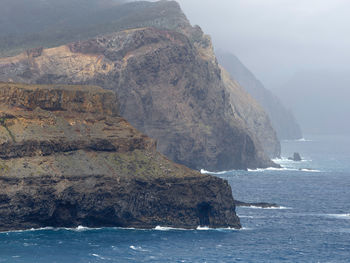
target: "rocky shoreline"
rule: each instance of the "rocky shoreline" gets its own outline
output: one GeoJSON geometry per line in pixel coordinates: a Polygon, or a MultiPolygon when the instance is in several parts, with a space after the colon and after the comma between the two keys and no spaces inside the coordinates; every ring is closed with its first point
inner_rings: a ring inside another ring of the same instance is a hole
{"type": "Polygon", "coordinates": [[[8,83],[0,83],[0,185],[0,231],[48,227],[77,227],[81,225],[88,227],[120,227],[153,228],[159,225],[163,226],[192,229],[202,226],[217,228],[227,227],[240,228],[240,221],[236,214],[232,191],[227,181],[210,175],[203,175],[198,172],[172,162],[156,151],[156,142],[135,129],[119,115],[117,98],[114,93],[94,86],[27,85],[8,83]]]}

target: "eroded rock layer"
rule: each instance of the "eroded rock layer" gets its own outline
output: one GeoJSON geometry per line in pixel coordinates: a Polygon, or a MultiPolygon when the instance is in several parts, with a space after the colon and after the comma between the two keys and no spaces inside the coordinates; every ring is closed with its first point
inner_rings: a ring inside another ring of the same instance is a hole
{"type": "Polygon", "coordinates": [[[117,91],[120,103],[120,114],[137,128],[158,141],[158,150],[174,161],[196,169],[219,170],[252,168],[276,166],[265,153],[260,141],[272,147],[268,148],[279,156],[279,143],[266,114],[242,89],[236,89],[229,78],[224,79],[213,52],[210,39],[198,28],[186,27],[179,32],[153,28],[141,28],[113,33],[85,41],[81,41],[50,49],[33,49],[14,57],[0,59],[0,80],[30,83],[42,83],[91,84],[117,91]]]}
{"type": "Polygon", "coordinates": [[[118,104],[114,93],[94,86],[64,86],[60,85],[48,86],[1,83],[0,89],[0,231],[51,226],[56,227],[75,227],[81,225],[92,227],[108,226],[150,228],[158,225],[175,227],[194,228],[201,224],[213,227],[240,227],[239,219],[236,215],[231,189],[227,182],[215,177],[204,175],[170,161],[156,151],[156,142],[139,132],[118,115],[118,104]]]}

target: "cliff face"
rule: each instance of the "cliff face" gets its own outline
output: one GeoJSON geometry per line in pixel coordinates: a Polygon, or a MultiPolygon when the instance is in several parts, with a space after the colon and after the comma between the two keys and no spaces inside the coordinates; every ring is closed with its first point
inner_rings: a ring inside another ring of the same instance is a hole
{"type": "Polygon", "coordinates": [[[0,231],[50,226],[59,227],[74,227],[81,225],[92,227],[106,226],[151,228],[158,225],[189,228],[205,225],[213,227],[240,227],[239,220],[236,215],[231,190],[227,182],[221,179],[204,175],[180,165],[174,164],[156,151],[155,141],[140,133],[122,118],[118,114],[116,97],[113,92],[90,86],[48,86],[1,83],[0,91],[0,231]]]}
{"type": "Polygon", "coordinates": [[[241,63],[237,57],[229,53],[221,52],[220,51],[216,53],[220,64],[225,67],[231,76],[233,78],[255,99],[260,103],[269,116],[273,127],[275,130],[279,139],[298,139],[302,138],[302,134],[301,129],[294,116],[293,113],[286,109],[280,100],[271,92],[265,88],[261,82],[241,63]]]}
{"type": "MultiPolygon", "coordinates": [[[[204,168],[210,170],[241,169],[273,166],[274,165],[265,154],[257,137],[256,130],[250,128],[249,122],[255,123],[268,122],[261,108],[252,106],[246,111],[245,102],[249,104],[252,100],[242,98],[243,91],[229,88],[230,79],[224,82],[208,38],[204,36],[200,29],[190,27],[181,33],[173,31],[150,28],[141,28],[119,32],[51,49],[34,49],[11,58],[0,59],[0,80],[30,83],[44,83],[89,84],[98,85],[108,89],[116,90],[119,97],[121,115],[137,128],[158,141],[158,149],[172,160],[195,169],[204,168]],[[197,34],[197,41],[191,41],[189,35],[192,39],[197,34]],[[236,101],[243,102],[238,106],[234,105],[236,101]],[[254,114],[246,114],[249,110],[254,114]]],[[[256,125],[257,129],[265,127],[263,125],[256,125]]]]}
{"type": "MultiPolygon", "coordinates": [[[[156,3],[138,2],[104,8],[89,13],[89,19],[75,20],[69,16],[62,24],[56,25],[51,22],[41,26],[36,35],[32,34],[30,39],[42,39],[41,46],[52,46],[82,38],[92,38],[49,49],[37,48],[29,50],[15,57],[0,59],[0,80],[30,83],[38,83],[93,84],[117,91],[120,103],[121,115],[137,128],[158,141],[158,149],[172,160],[196,169],[219,170],[253,168],[275,166],[264,150],[272,157],[280,154],[279,143],[263,110],[241,90],[232,87],[236,85],[227,77],[223,82],[222,73],[217,63],[209,37],[204,35],[199,27],[192,27],[176,2],[170,1],[162,1],[156,3]],[[63,24],[68,27],[58,38],[55,34],[63,24]],[[45,42],[46,38],[50,43],[45,42]]],[[[5,52],[5,56],[14,52],[23,47],[35,47],[35,41],[16,39],[15,45],[5,52]]],[[[45,12],[41,17],[44,21],[49,20],[45,12]]]]}
{"type": "Polygon", "coordinates": [[[230,102],[231,106],[234,110],[244,121],[247,127],[254,138],[261,144],[264,151],[272,158],[276,157],[280,157],[281,151],[281,146],[279,141],[270,121],[269,117],[257,102],[235,81],[231,79],[231,77],[227,71],[222,67],[222,78],[226,88],[232,95],[230,98],[230,102]]]}

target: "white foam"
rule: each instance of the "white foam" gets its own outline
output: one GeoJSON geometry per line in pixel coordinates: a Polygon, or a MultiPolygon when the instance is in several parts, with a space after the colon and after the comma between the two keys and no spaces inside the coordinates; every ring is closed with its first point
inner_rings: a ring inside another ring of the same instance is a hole
{"type": "Polygon", "coordinates": [[[287,139],[281,141],[284,142],[311,142],[314,140],[303,138],[299,138],[301,139],[289,140],[287,139]]]}
{"type": "Polygon", "coordinates": [[[167,227],[161,226],[157,226],[153,229],[155,230],[162,231],[179,230],[184,231],[189,229],[179,228],[167,227]]]}
{"type": "Polygon", "coordinates": [[[313,160],[309,159],[303,159],[300,161],[295,161],[290,159],[286,157],[280,157],[282,158],[276,158],[271,160],[274,162],[280,164],[287,164],[287,163],[291,164],[294,163],[292,164],[303,162],[310,162],[313,160]]]}
{"type": "Polygon", "coordinates": [[[306,172],[316,172],[317,173],[322,171],[314,169],[309,169],[304,168],[300,169],[299,170],[299,171],[306,172]]]}
{"type": "Polygon", "coordinates": [[[345,219],[350,220],[350,214],[327,214],[327,216],[333,217],[341,219],[345,219]]]}
{"type": "Polygon", "coordinates": [[[239,229],[229,227],[227,228],[212,228],[205,226],[198,226],[196,229],[196,230],[201,231],[239,231],[246,230],[250,230],[252,229],[248,228],[243,227],[239,229]]]}
{"type": "Polygon", "coordinates": [[[91,254],[91,255],[100,259],[104,259],[102,260],[107,259],[97,254],[91,254]]]}
{"type": "Polygon", "coordinates": [[[228,173],[233,171],[237,171],[235,170],[225,171],[215,172],[211,172],[204,169],[201,169],[200,172],[202,174],[207,174],[216,175],[220,175],[228,173]]]}
{"type": "Polygon", "coordinates": [[[312,140],[304,138],[302,138],[295,141],[299,142],[312,142],[312,140]]]}
{"type": "Polygon", "coordinates": [[[242,230],[247,230],[244,228],[238,229],[229,227],[227,228],[211,228],[207,226],[199,226],[195,229],[190,229],[178,228],[168,227],[158,226],[153,229],[153,230],[164,231],[192,231],[196,230],[201,231],[225,231],[229,230],[233,231],[242,230]]]}
{"type": "Polygon", "coordinates": [[[131,245],[130,248],[131,249],[137,251],[143,252],[147,252],[149,250],[144,249],[140,246],[135,246],[131,245]]]}
{"type": "Polygon", "coordinates": [[[206,230],[210,230],[210,228],[206,226],[199,226],[195,229],[198,230],[202,230],[200,231],[206,230]]]}
{"type": "Polygon", "coordinates": [[[294,208],[281,206],[275,207],[268,207],[264,208],[266,207],[252,206],[239,206],[239,208],[245,208],[258,209],[273,210],[289,210],[294,208]]]}
{"type": "Polygon", "coordinates": [[[264,168],[252,169],[248,169],[248,172],[257,172],[274,171],[299,171],[298,169],[292,168],[280,167],[282,168],[271,167],[267,167],[269,168],[264,168]]]}

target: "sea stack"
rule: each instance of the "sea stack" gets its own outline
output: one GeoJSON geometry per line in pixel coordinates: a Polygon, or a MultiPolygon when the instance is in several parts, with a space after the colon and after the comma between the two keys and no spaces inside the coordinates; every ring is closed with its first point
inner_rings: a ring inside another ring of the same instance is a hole
{"type": "Polygon", "coordinates": [[[293,157],[290,157],[287,159],[292,160],[298,162],[302,161],[302,159],[299,153],[297,152],[296,151],[293,155],[293,157]]]}

